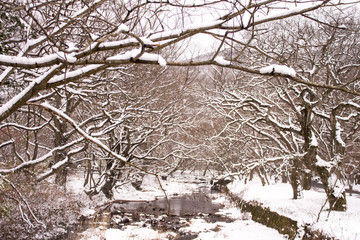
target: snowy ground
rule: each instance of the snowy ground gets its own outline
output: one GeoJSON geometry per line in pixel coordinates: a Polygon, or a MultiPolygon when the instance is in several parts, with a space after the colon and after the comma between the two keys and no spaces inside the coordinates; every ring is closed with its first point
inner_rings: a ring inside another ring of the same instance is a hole
{"type": "MultiPolygon", "coordinates": [[[[263,240],[265,235],[267,240],[287,239],[284,235],[279,234],[276,230],[271,229],[250,220],[251,216],[247,213],[243,214],[221,194],[211,194],[214,202],[221,203],[226,206],[216,214],[226,215],[233,220],[230,222],[206,222],[202,217],[195,217],[189,220],[181,220],[186,221],[185,226],[179,229],[179,233],[198,235],[196,239],[202,239],[206,240],[217,239],[255,239],[263,240]]],[[[176,239],[180,234],[170,231],[163,232],[155,230],[141,222],[131,225],[129,225],[122,229],[106,229],[99,227],[95,228],[91,228],[81,234],[82,239],[94,240],[133,239],[176,239]]],[[[165,196],[155,179],[150,176],[144,180],[144,184],[142,185],[143,191],[137,191],[130,185],[125,185],[118,189],[115,195],[115,199],[130,200],[150,200],[165,196]]],[[[192,182],[195,177],[193,174],[182,174],[162,182],[164,188],[169,196],[195,192],[199,191],[199,185],[192,182]],[[194,178],[189,180],[189,176],[194,178]]],[[[68,187],[71,191],[76,191],[81,183],[81,177],[73,178],[68,187]]],[[[84,214],[90,214],[94,212],[88,208],[84,208],[84,214]]],[[[98,196],[98,201],[102,196],[98,196]]],[[[99,201],[105,201],[103,198],[99,201]]]]}
{"type": "Polygon", "coordinates": [[[231,239],[246,239],[261,240],[265,239],[264,236],[266,236],[266,239],[287,239],[284,235],[280,235],[275,229],[268,228],[249,219],[252,217],[248,214],[244,214],[240,213],[239,209],[232,207],[224,198],[220,198],[214,201],[221,201],[222,203],[226,203],[224,209],[220,210],[220,213],[231,217],[236,221],[229,223],[221,222],[211,223],[207,223],[200,219],[195,219],[191,221],[191,225],[188,227],[183,229],[183,231],[187,231],[199,233],[198,239],[206,240],[231,239]]]}
{"type": "MultiPolygon", "coordinates": [[[[300,225],[308,224],[328,235],[343,240],[353,240],[360,239],[360,195],[356,194],[352,196],[347,195],[348,209],[346,212],[327,212],[328,204],[326,204],[321,214],[320,211],[326,199],[325,193],[320,189],[316,189],[308,191],[304,191],[304,195],[303,199],[295,200],[291,199],[292,191],[290,184],[280,184],[268,185],[263,187],[259,181],[250,182],[245,185],[242,181],[236,181],[228,185],[231,192],[234,193],[245,200],[255,200],[264,204],[263,205],[280,214],[291,218],[297,221],[300,225]],[[319,213],[320,215],[319,221],[317,221],[319,213]]],[[[357,185],[354,190],[360,190],[357,185]]]]}

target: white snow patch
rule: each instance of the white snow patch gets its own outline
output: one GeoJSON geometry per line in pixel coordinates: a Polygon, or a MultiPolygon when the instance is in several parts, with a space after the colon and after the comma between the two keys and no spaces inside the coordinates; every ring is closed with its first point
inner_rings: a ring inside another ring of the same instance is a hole
{"type": "Polygon", "coordinates": [[[93,41],[97,40],[99,37],[98,35],[91,33],[90,32],[90,36],[93,41]]]}
{"type": "Polygon", "coordinates": [[[345,143],[342,139],[341,137],[341,133],[343,129],[341,127],[340,123],[337,121],[335,125],[335,136],[336,140],[341,146],[345,147],[345,143]]]}
{"type": "Polygon", "coordinates": [[[329,170],[333,167],[333,163],[329,162],[328,162],[324,160],[320,157],[317,154],[316,158],[317,162],[316,160],[316,166],[323,167],[325,167],[329,169],[329,170]]]}
{"type": "Polygon", "coordinates": [[[260,69],[260,73],[264,74],[269,73],[276,73],[280,74],[287,75],[294,77],[296,76],[296,72],[293,68],[285,66],[286,65],[278,65],[275,64],[268,66],[260,69]]]}
{"type": "Polygon", "coordinates": [[[164,234],[161,234],[154,230],[149,228],[140,228],[136,226],[130,226],[125,229],[126,230],[114,229],[110,229],[106,230],[105,235],[106,240],[111,240],[128,239],[147,240],[151,240],[164,239],[160,237],[164,234]]]}
{"type": "Polygon", "coordinates": [[[48,83],[52,84],[53,83],[60,82],[66,79],[78,77],[79,75],[86,74],[89,72],[94,71],[97,69],[101,68],[104,65],[99,64],[95,64],[93,65],[89,65],[73,71],[69,71],[64,74],[58,75],[52,78],[48,83]]]}
{"type": "Polygon", "coordinates": [[[96,211],[92,209],[85,208],[81,210],[82,217],[83,216],[88,217],[94,214],[95,214],[96,211]]]}
{"type": "MultiPolygon", "coordinates": [[[[164,197],[164,193],[161,188],[159,183],[155,176],[151,175],[146,175],[143,179],[141,187],[143,191],[138,191],[130,184],[125,184],[118,187],[116,189],[114,192],[114,199],[137,200],[153,200],[160,197],[164,197]]],[[[162,187],[164,188],[168,196],[190,193],[196,192],[199,186],[194,183],[188,182],[188,178],[186,174],[182,175],[176,175],[175,174],[176,178],[171,178],[167,180],[161,180],[162,187]]]]}
{"type": "Polygon", "coordinates": [[[155,62],[157,62],[162,66],[166,66],[167,63],[166,62],[164,58],[157,54],[154,54],[145,52],[141,53],[141,49],[134,49],[132,50],[131,50],[122,54],[117,55],[107,58],[107,60],[129,60],[138,57],[139,60],[155,62]],[[141,54],[140,56],[138,55],[141,54]]]}
{"type": "Polygon", "coordinates": [[[153,41],[145,37],[140,37],[141,40],[144,44],[149,45],[156,45],[153,41]]]}
{"type": "MultiPolygon", "coordinates": [[[[281,235],[274,229],[268,228],[258,223],[254,222],[250,220],[245,221],[243,220],[237,220],[231,223],[218,222],[215,227],[219,229],[219,231],[204,231],[200,232],[200,233],[196,239],[203,240],[201,239],[207,240],[230,239],[242,239],[261,240],[265,239],[270,240],[274,240],[287,239],[285,236],[281,235]]],[[[202,225],[206,226],[206,222],[202,225]]]]}
{"type": "Polygon", "coordinates": [[[342,198],[342,195],[345,190],[345,187],[337,177],[335,174],[331,174],[331,175],[328,180],[329,182],[329,186],[333,191],[333,195],[338,198],[342,198]]]}
{"type": "Polygon", "coordinates": [[[71,51],[70,52],[74,51],[78,51],[79,49],[77,46],[76,48],[76,44],[72,42],[68,41],[66,41],[67,49],[67,51],[71,51]]]}
{"type": "Polygon", "coordinates": [[[218,62],[218,64],[226,66],[226,65],[230,65],[232,63],[230,61],[226,60],[222,57],[219,56],[214,59],[217,64],[218,62]]]}
{"type": "Polygon", "coordinates": [[[124,24],[120,24],[122,25],[119,25],[116,32],[129,32],[129,27],[124,24]]]}
{"type": "Polygon", "coordinates": [[[311,137],[310,147],[311,146],[316,146],[314,147],[318,146],[318,142],[314,133],[315,132],[312,132],[311,137]]]}
{"type": "Polygon", "coordinates": [[[349,103],[348,101],[348,104],[356,108],[360,109],[360,105],[350,101],[349,103]]]}
{"type": "Polygon", "coordinates": [[[128,51],[122,54],[117,55],[110,57],[107,58],[107,60],[129,60],[129,59],[137,57],[141,52],[141,49],[135,49],[128,51]]]}
{"type": "Polygon", "coordinates": [[[160,66],[165,67],[167,64],[166,60],[162,57],[163,56],[158,55],[158,62],[160,66]]]}

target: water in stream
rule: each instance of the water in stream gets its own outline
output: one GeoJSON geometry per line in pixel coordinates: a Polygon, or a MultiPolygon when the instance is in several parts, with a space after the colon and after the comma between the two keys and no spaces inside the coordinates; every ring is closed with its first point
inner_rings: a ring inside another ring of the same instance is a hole
{"type": "Polygon", "coordinates": [[[87,239],[82,237],[82,232],[90,228],[118,229],[122,230],[130,226],[135,226],[151,228],[157,231],[165,232],[170,231],[176,234],[176,239],[193,239],[198,236],[192,233],[180,232],[179,229],[189,226],[190,219],[202,219],[208,222],[230,222],[234,220],[223,215],[216,214],[224,205],[212,202],[211,195],[201,192],[171,197],[168,202],[165,198],[161,198],[151,201],[134,201],[120,200],[114,201],[98,210],[98,212],[90,218],[82,218],[80,223],[76,231],[70,234],[68,239],[87,239]]]}
{"type": "Polygon", "coordinates": [[[171,216],[181,216],[203,214],[213,214],[217,212],[222,206],[222,204],[212,203],[210,197],[204,193],[194,193],[180,196],[172,197],[168,201],[164,198],[159,199],[152,201],[121,201],[111,204],[110,211],[114,214],[121,212],[152,214],[158,215],[167,214],[171,216]]]}

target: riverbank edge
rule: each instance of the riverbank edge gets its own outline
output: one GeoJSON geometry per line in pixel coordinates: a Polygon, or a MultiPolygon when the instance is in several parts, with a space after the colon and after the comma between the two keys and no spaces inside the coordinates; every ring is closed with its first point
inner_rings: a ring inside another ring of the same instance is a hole
{"type": "Polygon", "coordinates": [[[276,230],[281,234],[287,235],[291,240],[296,239],[294,238],[305,240],[335,240],[336,238],[329,236],[325,235],[321,232],[317,230],[315,231],[311,229],[311,226],[305,225],[299,226],[298,222],[288,217],[279,214],[279,213],[272,211],[267,207],[263,206],[261,202],[255,201],[246,201],[241,198],[235,194],[231,193],[227,188],[225,191],[225,194],[230,197],[231,201],[235,203],[238,208],[243,212],[247,212],[251,213],[252,220],[259,223],[276,230]]]}

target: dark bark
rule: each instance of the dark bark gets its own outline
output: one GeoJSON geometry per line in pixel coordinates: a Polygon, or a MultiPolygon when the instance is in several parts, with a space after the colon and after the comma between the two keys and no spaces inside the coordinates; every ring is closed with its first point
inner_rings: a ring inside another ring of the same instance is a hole
{"type": "Polygon", "coordinates": [[[306,171],[303,175],[303,189],[306,190],[310,190],[311,188],[311,177],[312,177],[311,173],[307,172],[306,171]]]}
{"type": "MultiPolygon", "coordinates": [[[[55,136],[54,143],[55,147],[62,146],[66,144],[67,140],[63,135],[66,131],[66,123],[64,123],[60,121],[56,118],[54,118],[54,122],[56,127],[57,127],[58,131],[55,131],[55,136]]],[[[66,163],[65,165],[59,168],[56,172],[55,179],[55,183],[65,187],[66,184],[67,176],[68,172],[66,168],[66,163]]],[[[66,151],[60,151],[55,154],[54,159],[52,165],[57,163],[65,159],[66,155],[66,151]]]]}
{"type": "Polygon", "coordinates": [[[291,175],[291,184],[293,191],[293,199],[300,199],[301,197],[301,181],[299,171],[297,169],[293,169],[291,175]]]}
{"type": "Polygon", "coordinates": [[[285,172],[282,172],[281,176],[282,182],[283,183],[287,183],[288,181],[288,179],[285,172]]]}
{"type": "Polygon", "coordinates": [[[256,168],[256,171],[261,181],[263,187],[264,186],[266,185],[266,181],[264,180],[266,180],[264,175],[262,174],[260,169],[256,168]]]}
{"type": "Polygon", "coordinates": [[[302,196],[302,194],[301,189],[302,191],[301,184],[301,170],[300,166],[301,166],[300,162],[297,158],[296,160],[295,158],[294,163],[291,173],[291,184],[293,191],[293,199],[300,199],[302,196]]]}

